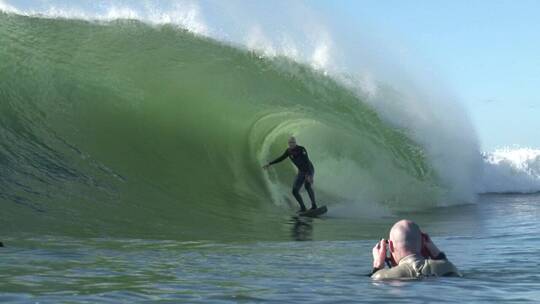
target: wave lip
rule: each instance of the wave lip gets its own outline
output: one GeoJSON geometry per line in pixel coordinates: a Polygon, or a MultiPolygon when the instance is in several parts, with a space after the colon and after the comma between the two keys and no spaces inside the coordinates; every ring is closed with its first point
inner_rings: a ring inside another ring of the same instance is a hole
{"type": "Polygon", "coordinates": [[[175,25],[192,33],[203,36],[210,36],[208,27],[202,17],[199,6],[195,2],[185,1],[173,2],[166,6],[166,9],[161,9],[149,2],[137,5],[127,5],[114,2],[107,5],[100,4],[90,5],[88,8],[83,5],[79,6],[67,5],[60,3],[56,4],[50,3],[44,6],[38,5],[30,9],[23,9],[3,0],[0,0],[0,11],[20,15],[56,19],[75,19],[106,22],[122,19],[135,20],[139,20],[152,25],[175,25]]]}
{"type": "Polygon", "coordinates": [[[491,152],[482,154],[484,162],[482,179],[478,186],[478,193],[533,193],[540,192],[540,150],[529,148],[502,148],[491,152]]]}

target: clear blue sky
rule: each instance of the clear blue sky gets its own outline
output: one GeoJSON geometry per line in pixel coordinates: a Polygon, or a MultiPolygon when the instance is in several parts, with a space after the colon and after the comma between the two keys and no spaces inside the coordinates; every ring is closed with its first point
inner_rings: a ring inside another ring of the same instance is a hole
{"type": "Polygon", "coordinates": [[[316,5],[328,11],[336,18],[347,18],[359,27],[368,27],[372,30],[394,37],[418,58],[438,71],[464,104],[478,133],[482,149],[491,150],[497,147],[515,145],[540,148],[540,1],[531,0],[507,1],[500,0],[424,1],[373,0],[367,1],[344,0],[330,1],[317,0],[316,5]]]}
{"type": "MultiPolygon", "coordinates": [[[[303,2],[334,22],[342,22],[372,33],[380,33],[380,37],[393,38],[388,47],[397,46],[405,50],[429,69],[436,71],[463,103],[477,131],[482,149],[488,151],[498,147],[517,145],[540,149],[540,0],[425,0],[421,1],[387,0],[314,0],[303,2]]],[[[25,9],[36,5],[43,7],[50,3],[77,4],[85,6],[96,2],[85,0],[68,1],[64,0],[2,0],[6,3],[25,9]]],[[[127,4],[132,1],[115,1],[127,4]]]]}

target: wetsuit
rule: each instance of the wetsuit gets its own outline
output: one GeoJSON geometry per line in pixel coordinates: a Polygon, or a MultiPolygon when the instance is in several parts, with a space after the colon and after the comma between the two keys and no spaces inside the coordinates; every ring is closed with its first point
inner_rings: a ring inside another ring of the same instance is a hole
{"type": "Polygon", "coordinates": [[[302,197],[299,192],[300,188],[304,185],[307,191],[311,201],[312,205],[312,209],[317,208],[315,200],[314,192],[310,183],[306,181],[306,177],[310,175],[313,179],[314,173],[314,169],[313,165],[309,159],[308,154],[305,148],[297,145],[293,148],[287,148],[281,156],[274,160],[268,164],[271,165],[278,163],[289,157],[294,164],[298,169],[298,173],[295,179],[292,192],[294,196],[300,205],[302,211],[306,209],[303,201],[302,197]]]}
{"type": "Polygon", "coordinates": [[[389,269],[374,269],[371,277],[376,280],[395,279],[415,279],[433,276],[461,276],[461,274],[451,262],[447,260],[446,256],[441,252],[437,258],[429,258],[427,259],[419,255],[413,254],[403,258],[400,260],[398,265],[389,269]]]}

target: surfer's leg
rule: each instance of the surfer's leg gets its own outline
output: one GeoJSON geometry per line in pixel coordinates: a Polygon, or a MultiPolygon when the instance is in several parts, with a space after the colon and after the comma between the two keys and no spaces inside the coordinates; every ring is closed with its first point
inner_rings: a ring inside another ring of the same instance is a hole
{"type": "Polygon", "coordinates": [[[300,189],[305,180],[305,174],[299,172],[297,176],[293,185],[292,193],[298,202],[302,211],[306,210],[302,197],[299,192],[300,189]]]}
{"type": "Polygon", "coordinates": [[[316,209],[317,207],[315,199],[315,196],[311,183],[307,181],[305,183],[305,189],[307,190],[311,203],[311,209],[316,209]]]}

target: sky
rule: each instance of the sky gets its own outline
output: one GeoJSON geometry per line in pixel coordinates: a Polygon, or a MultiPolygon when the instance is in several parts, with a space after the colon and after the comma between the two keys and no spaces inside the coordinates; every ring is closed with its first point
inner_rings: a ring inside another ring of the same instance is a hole
{"type": "MultiPolygon", "coordinates": [[[[437,78],[443,80],[466,110],[478,135],[482,151],[490,151],[497,148],[517,146],[521,147],[540,148],[540,1],[534,0],[455,0],[449,1],[435,0],[411,1],[389,0],[310,0],[302,3],[313,8],[332,23],[339,23],[354,28],[354,32],[365,32],[379,40],[379,43],[397,54],[406,53],[403,60],[414,59],[416,65],[437,74],[437,78]]],[[[37,4],[42,6],[52,1],[46,0],[0,0],[1,1],[25,10],[37,4]]],[[[58,1],[53,2],[87,5],[94,2],[87,0],[58,1]]],[[[271,18],[281,12],[269,12],[271,18]]],[[[221,9],[225,8],[224,2],[218,2],[221,9]]],[[[244,3],[234,0],[236,5],[244,3]]]]}

